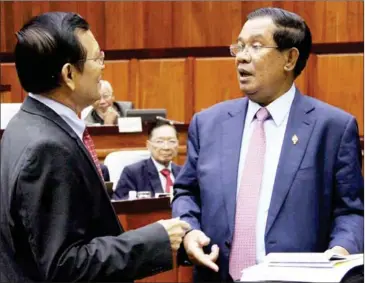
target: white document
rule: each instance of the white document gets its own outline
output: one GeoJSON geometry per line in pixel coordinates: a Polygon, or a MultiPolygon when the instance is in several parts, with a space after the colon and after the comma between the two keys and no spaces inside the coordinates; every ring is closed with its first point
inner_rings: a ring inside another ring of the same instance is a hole
{"type": "Polygon", "coordinates": [[[339,254],[331,253],[332,254],[318,253],[271,253],[266,256],[264,260],[269,266],[288,267],[319,267],[325,268],[332,267],[339,263],[356,259],[363,256],[361,254],[344,256],[339,254]]]}
{"type": "Polygon", "coordinates": [[[22,104],[23,103],[1,103],[1,129],[5,129],[12,118],[19,110],[22,104]]]}
{"type": "MultiPolygon", "coordinates": [[[[346,256],[346,260],[341,258],[341,262],[337,261],[329,267],[324,267],[320,264],[316,266],[316,263],[326,261],[321,253],[322,257],[318,254],[305,253],[303,254],[290,254],[296,256],[296,259],[293,258],[288,260],[288,255],[286,255],[285,262],[292,261],[281,266],[277,265],[274,266],[268,261],[274,259],[272,254],[269,259],[265,259],[264,263],[247,268],[242,271],[241,281],[244,282],[272,281],[286,281],[291,282],[295,281],[302,282],[340,282],[345,275],[352,269],[356,267],[364,264],[363,254],[346,256]],[[313,262],[308,262],[311,257],[313,262]],[[292,264],[294,266],[286,266],[292,264]]],[[[280,258],[284,259],[284,255],[278,255],[276,259],[280,258]]]]}
{"type": "Polygon", "coordinates": [[[119,132],[123,133],[124,132],[142,132],[142,122],[141,117],[124,117],[122,118],[118,118],[118,124],[119,132]]]}

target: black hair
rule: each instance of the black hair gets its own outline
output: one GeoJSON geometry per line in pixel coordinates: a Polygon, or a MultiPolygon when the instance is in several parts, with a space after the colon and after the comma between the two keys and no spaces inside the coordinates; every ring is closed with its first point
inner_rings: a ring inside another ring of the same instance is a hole
{"type": "Polygon", "coordinates": [[[77,29],[85,31],[89,30],[89,24],[79,15],[75,13],[57,12],[48,12],[32,18],[16,33],[17,41],[15,48],[15,64],[20,82],[25,91],[39,94],[48,92],[60,86],[61,84],[61,70],[65,63],[72,63],[81,72],[83,71],[84,63],[87,53],[76,35],[75,30],[77,29]]]}
{"type": "Polygon", "coordinates": [[[312,45],[312,38],[310,30],[303,18],[296,14],[283,9],[270,7],[268,8],[261,8],[252,12],[247,16],[247,20],[249,20],[260,17],[270,17],[278,28],[274,33],[273,38],[277,45],[280,51],[294,47],[298,49],[299,55],[294,71],[294,77],[298,77],[304,68],[309,57],[312,45]]]}
{"type": "Polygon", "coordinates": [[[148,125],[148,139],[151,139],[154,130],[159,128],[163,126],[168,126],[172,127],[175,131],[176,135],[176,137],[178,137],[178,133],[176,128],[173,123],[166,119],[162,120],[157,120],[148,125]]]}

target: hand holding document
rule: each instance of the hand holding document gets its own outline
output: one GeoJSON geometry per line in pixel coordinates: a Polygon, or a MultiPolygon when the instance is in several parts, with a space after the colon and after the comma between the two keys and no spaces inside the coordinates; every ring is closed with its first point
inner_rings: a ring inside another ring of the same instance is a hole
{"type": "Polygon", "coordinates": [[[351,270],[364,264],[363,254],[358,254],[345,256],[340,254],[318,253],[271,253],[266,256],[264,262],[262,263],[243,270],[241,281],[244,282],[270,281],[307,282],[340,282],[345,275],[351,270]]]}

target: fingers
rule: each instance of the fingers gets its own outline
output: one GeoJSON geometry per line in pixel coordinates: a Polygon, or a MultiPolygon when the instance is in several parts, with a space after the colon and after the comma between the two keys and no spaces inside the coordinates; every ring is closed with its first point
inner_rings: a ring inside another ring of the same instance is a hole
{"type": "Polygon", "coordinates": [[[218,258],[219,254],[219,248],[215,243],[212,247],[211,252],[209,255],[210,261],[211,259],[214,263],[218,258]]]}
{"type": "Polygon", "coordinates": [[[184,221],[180,220],[179,220],[182,227],[185,231],[192,229],[191,228],[190,224],[184,221]]]}
{"type": "Polygon", "coordinates": [[[185,238],[184,243],[185,249],[190,260],[194,263],[199,265],[203,265],[211,269],[216,272],[219,270],[218,265],[214,262],[218,259],[219,253],[219,249],[217,245],[213,245],[210,254],[205,254],[202,248],[210,243],[210,238],[205,235],[202,231],[192,230],[185,238]]]}
{"type": "Polygon", "coordinates": [[[180,218],[174,218],[176,219],[162,220],[158,221],[165,229],[169,237],[171,245],[171,247],[173,251],[177,251],[179,248],[181,244],[182,240],[185,235],[186,231],[190,229],[190,225],[186,222],[179,219],[180,218]]]}
{"type": "Polygon", "coordinates": [[[207,246],[210,242],[210,238],[208,237],[203,233],[201,233],[198,237],[198,242],[200,245],[200,246],[204,247],[202,246],[207,246]]]}
{"type": "Polygon", "coordinates": [[[218,248],[215,244],[215,248],[212,247],[212,251],[209,255],[204,253],[203,249],[200,247],[195,247],[191,249],[188,255],[192,262],[196,263],[196,264],[205,266],[208,268],[212,269],[213,271],[218,272],[219,269],[218,265],[214,262],[218,259],[219,250],[218,248]]]}

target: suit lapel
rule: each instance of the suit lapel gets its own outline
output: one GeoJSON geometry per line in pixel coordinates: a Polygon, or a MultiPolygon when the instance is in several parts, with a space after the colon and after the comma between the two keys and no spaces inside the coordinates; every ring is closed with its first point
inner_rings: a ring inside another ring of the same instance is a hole
{"type": "Polygon", "coordinates": [[[308,143],[316,121],[313,114],[314,107],[313,106],[308,98],[300,94],[298,90],[297,91],[288,118],[288,122],[284,138],[279,161],[274,184],[267,221],[265,235],[269,232],[282,206],[289,191],[295,176],[303,159],[308,143]],[[299,139],[294,145],[293,138],[295,136],[299,139]]]}
{"type": "Polygon", "coordinates": [[[159,173],[156,168],[151,158],[150,157],[147,161],[148,175],[149,178],[148,179],[150,183],[151,189],[154,194],[159,193],[163,193],[162,185],[159,177],[159,173]]]}
{"type": "Polygon", "coordinates": [[[176,178],[180,171],[180,166],[178,166],[173,163],[171,163],[172,173],[175,179],[176,179],[176,178]]]}
{"type": "Polygon", "coordinates": [[[77,144],[81,149],[84,153],[93,167],[95,172],[99,177],[99,179],[102,185],[105,187],[103,177],[99,173],[95,163],[90,155],[90,154],[83,143],[79,138],[73,129],[54,111],[50,108],[44,104],[29,96],[27,96],[23,104],[22,103],[22,108],[24,111],[32,113],[43,117],[53,122],[72,138],[74,139],[77,144]]]}
{"type": "Polygon", "coordinates": [[[236,104],[236,108],[228,113],[228,118],[221,123],[221,146],[220,150],[221,154],[221,162],[220,166],[222,171],[221,173],[222,179],[222,186],[224,201],[228,219],[228,223],[230,230],[230,235],[233,235],[233,231],[236,205],[237,183],[238,169],[242,139],[242,137],[245,120],[248,102],[246,97],[236,104]]]}

